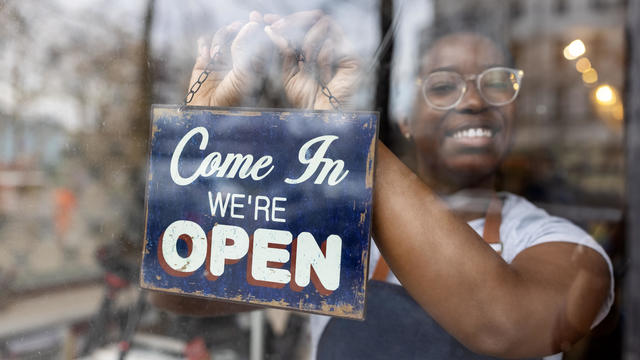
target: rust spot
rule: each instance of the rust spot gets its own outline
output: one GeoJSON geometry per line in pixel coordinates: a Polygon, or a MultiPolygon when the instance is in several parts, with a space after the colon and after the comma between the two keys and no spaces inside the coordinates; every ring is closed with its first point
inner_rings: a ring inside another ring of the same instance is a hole
{"type": "Polygon", "coordinates": [[[219,115],[225,115],[242,116],[246,116],[257,117],[262,115],[262,112],[256,111],[242,111],[232,110],[234,111],[228,110],[210,110],[211,113],[219,115]]]}
{"type": "Polygon", "coordinates": [[[365,185],[367,189],[373,188],[374,176],[375,154],[376,137],[374,136],[369,147],[368,155],[366,161],[366,172],[365,185]]]}
{"type": "Polygon", "coordinates": [[[279,119],[282,120],[287,120],[291,113],[292,112],[281,112],[279,116],[279,119]]]}
{"type": "Polygon", "coordinates": [[[368,211],[366,208],[365,211],[361,212],[360,215],[359,226],[363,226],[366,220],[366,216],[368,211]]]}

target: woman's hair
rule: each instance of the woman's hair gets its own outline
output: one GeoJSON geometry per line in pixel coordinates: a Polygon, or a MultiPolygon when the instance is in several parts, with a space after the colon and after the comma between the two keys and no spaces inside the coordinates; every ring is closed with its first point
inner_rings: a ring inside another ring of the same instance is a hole
{"type": "Polygon", "coordinates": [[[506,66],[514,67],[514,61],[508,46],[508,31],[498,23],[492,22],[494,19],[490,16],[481,13],[476,9],[475,11],[463,12],[454,16],[444,17],[437,17],[430,27],[426,28],[421,37],[419,49],[420,58],[423,59],[435,43],[440,39],[447,36],[456,34],[467,33],[474,34],[488,39],[496,45],[502,52],[504,56],[506,66]]]}

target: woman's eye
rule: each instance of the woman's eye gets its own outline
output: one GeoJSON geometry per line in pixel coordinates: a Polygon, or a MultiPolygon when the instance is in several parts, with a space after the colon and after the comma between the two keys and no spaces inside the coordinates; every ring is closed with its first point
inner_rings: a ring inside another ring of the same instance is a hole
{"type": "Polygon", "coordinates": [[[486,87],[497,90],[501,90],[506,89],[508,88],[508,84],[506,82],[500,81],[496,81],[494,82],[489,82],[485,84],[486,87]]]}
{"type": "Polygon", "coordinates": [[[429,87],[429,92],[432,93],[437,93],[441,94],[455,91],[457,89],[456,88],[455,84],[451,83],[442,83],[438,84],[435,84],[429,87]]]}

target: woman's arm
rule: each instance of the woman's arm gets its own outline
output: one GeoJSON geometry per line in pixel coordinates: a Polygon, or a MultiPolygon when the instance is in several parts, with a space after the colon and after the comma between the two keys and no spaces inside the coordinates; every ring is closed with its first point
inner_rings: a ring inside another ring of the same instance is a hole
{"type": "Polygon", "coordinates": [[[606,262],[596,251],[582,246],[566,243],[551,243],[534,246],[520,253],[509,265],[467,225],[450,212],[430,189],[379,141],[376,157],[376,169],[374,195],[374,230],[376,243],[395,274],[414,299],[450,333],[471,349],[479,352],[502,357],[539,356],[558,352],[587,333],[608,293],[610,281],[606,262]]]}

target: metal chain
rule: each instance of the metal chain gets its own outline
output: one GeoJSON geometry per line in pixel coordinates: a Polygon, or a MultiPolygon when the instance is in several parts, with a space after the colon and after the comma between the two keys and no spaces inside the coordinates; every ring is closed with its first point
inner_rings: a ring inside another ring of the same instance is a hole
{"type": "Polygon", "coordinates": [[[332,94],[329,88],[323,83],[321,79],[317,75],[316,79],[317,81],[320,85],[322,94],[326,96],[328,98],[329,102],[333,108],[337,111],[342,112],[342,106],[339,100],[334,96],[332,94]]]}
{"type": "MultiPolygon", "coordinates": [[[[194,96],[200,89],[202,85],[207,79],[212,70],[212,66],[215,58],[221,53],[217,52],[211,59],[204,69],[199,75],[195,82],[191,86],[189,90],[185,96],[181,105],[178,109],[178,111],[182,111],[192,101],[194,96]]],[[[321,93],[328,98],[330,105],[337,111],[342,112],[342,106],[339,100],[333,95],[328,87],[322,80],[317,72],[314,72],[316,80],[321,88],[321,93]]],[[[296,60],[304,62],[305,58],[301,50],[297,49],[295,51],[296,60]]]]}
{"type": "Polygon", "coordinates": [[[214,60],[219,54],[219,52],[212,57],[205,67],[196,80],[191,86],[189,90],[185,96],[181,105],[177,111],[182,111],[193,99],[194,95],[198,92],[202,85],[207,79],[209,75],[212,71],[212,67],[214,60]]]}
{"type": "MultiPolygon", "coordinates": [[[[333,109],[337,111],[342,112],[342,105],[338,99],[332,94],[330,90],[320,77],[317,71],[313,71],[316,80],[321,88],[321,93],[328,98],[329,102],[333,109]]],[[[301,49],[295,47],[295,57],[298,62],[305,62],[306,59],[301,49]]]]}

